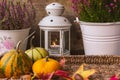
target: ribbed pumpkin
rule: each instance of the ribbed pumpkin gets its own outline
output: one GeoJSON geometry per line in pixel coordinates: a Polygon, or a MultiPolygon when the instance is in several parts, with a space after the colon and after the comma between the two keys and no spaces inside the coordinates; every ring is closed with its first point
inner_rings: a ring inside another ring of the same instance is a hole
{"type": "Polygon", "coordinates": [[[33,36],[30,41],[31,48],[25,51],[25,52],[32,60],[34,62],[39,59],[45,58],[45,57],[49,55],[48,51],[46,49],[39,47],[34,47],[32,43],[32,41],[34,38],[34,36],[33,36]]]}
{"type": "Polygon", "coordinates": [[[32,60],[24,53],[20,50],[19,51],[19,46],[21,42],[22,41],[19,41],[16,47],[16,49],[14,49],[5,54],[1,59],[1,63],[0,67],[2,71],[3,75],[4,73],[6,77],[9,78],[13,76],[18,76],[30,73],[30,72],[32,69],[32,60]]]}
{"type": "Polygon", "coordinates": [[[48,75],[46,74],[51,73],[59,69],[60,69],[60,63],[57,61],[53,59],[46,57],[47,58],[40,59],[35,62],[32,67],[32,68],[34,75],[37,75],[35,76],[39,77],[39,75],[43,74],[44,75],[48,75]]]}

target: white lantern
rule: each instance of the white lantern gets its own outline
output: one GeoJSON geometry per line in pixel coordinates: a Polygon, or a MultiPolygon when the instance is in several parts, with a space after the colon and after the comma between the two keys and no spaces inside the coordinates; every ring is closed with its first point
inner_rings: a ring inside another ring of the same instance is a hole
{"type": "Polygon", "coordinates": [[[44,45],[45,49],[49,51],[50,55],[65,55],[70,54],[70,28],[71,24],[68,20],[68,19],[62,16],[61,16],[64,11],[64,6],[58,3],[54,3],[56,2],[52,3],[47,6],[46,5],[46,10],[49,16],[46,17],[42,19],[38,25],[39,25],[40,31],[40,45],[42,48],[41,43],[42,39],[43,41],[42,36],[42,32],[41,34],[42,30],[44,32],[43,36],[44,34],[44,42],[45,40],[44,45]]]}

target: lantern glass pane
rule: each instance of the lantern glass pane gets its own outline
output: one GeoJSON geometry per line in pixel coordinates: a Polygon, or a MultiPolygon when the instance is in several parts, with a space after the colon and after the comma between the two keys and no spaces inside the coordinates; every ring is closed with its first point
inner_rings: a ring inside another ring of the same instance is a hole
{"type": "Polygon", "coordinates": [[[64,46],[63,50],[64,48],[64,53],[68,53],[69,51],[69,50],[70,46],[69,48],[70,44],[68,43],[70,43],[69,39],[70,35],[69,37],[69,31],[65,31],[64,34],[64,41],[63,48],[64,46]]]}
{"type": "Polygon", "coordinates": [[[59,37],[60,33],[58,32],[49,32],[49,37],[48,35],[49,39],[49,46],[48,44],[49,48],[49,52],[53,54],[58,54],[60,50],[60,35],[59,37]]]}
{"type": "Polygon", "coordinates": [[[45,35],[43,30],[41,30],[40,33],[40,47],[46,47],[44,46],[45,42],[45,36],[43,35],[45,35]]]}
{"type": "Polygon", "coordinates": [[[60,40],[59,36],[59,32],[51,32],[51,45],[59,45],[59,38],[60,40]]]}
{"type": "Polygon", "coordinates": [[[65,41],[64,39],[65,43],[64,47],[65,45],[65,49],[67,49],[68,51],[69,47],[69,34],[67,30],[64,35],[65,41]]]}

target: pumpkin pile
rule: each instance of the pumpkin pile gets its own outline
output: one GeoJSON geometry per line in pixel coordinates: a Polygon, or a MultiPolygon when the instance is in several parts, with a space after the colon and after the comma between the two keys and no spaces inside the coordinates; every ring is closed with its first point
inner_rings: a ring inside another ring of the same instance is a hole
{"type": "Polygon", "coordinates": [[[25,53],[21,50],[19,49],[21,42],[21,41],[18,42],[15,49],[13,49],[8,52],[4,55],[3,56],[0,61],[0,78],[4,77],[7,78],[12,78],[10,77],[18,79],[22,75],[30,74],[33,70],[33,72],[37,78],[40,78],[39,76],[41,75],[39,74],[43,74],[45,75],[49,73],[53,73],[51,72],[58,70],[60,67],[59,61],[58,63],[56,60],[46,57],[47,56],[49,55],[48,51],[43,48],[39,47],[35,47],[32,45],[32,41],[34,38],[34,36],[33,36],[30,42],[31,46],[31,48],[25,51],[25,53]]]}

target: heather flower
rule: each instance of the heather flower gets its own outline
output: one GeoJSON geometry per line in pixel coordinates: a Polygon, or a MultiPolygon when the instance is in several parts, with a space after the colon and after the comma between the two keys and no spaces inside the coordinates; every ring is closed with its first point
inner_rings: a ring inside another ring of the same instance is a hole
{"type": "Polygon", "coordinates": [[[75,13],[76,17],[80,17],[78,18],[82,21],[91,22],[115,22],[120,21],[120,6],[119,8],[120,4],[120,0],[71,0],[72,6],[72,8],[75,13]]]}
{"type": "Polygon", "coordinates": [[[29,0],[29,1],[28,3],[24,3],[19,1],[3,0],[0,2],[0,27],[1,25],[0,29],[9,30],[15,30],[28,28],[34,26],[36,20],[35,19],[36,15],[34,6],[33,5],[31,0],[29,0]]]}
{"type": "Polygon", "coordinates": [[[117,2],[117,0],[114,0],[114,2],[117,2]]]}
{"type": "Polygon", "coordinates": [[[114,5],[114,3],[110,3],[110,6],[113,7],[114,5]]]}

